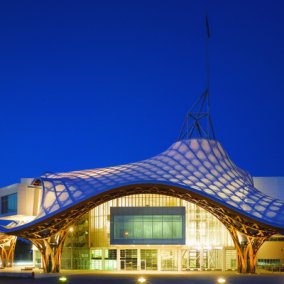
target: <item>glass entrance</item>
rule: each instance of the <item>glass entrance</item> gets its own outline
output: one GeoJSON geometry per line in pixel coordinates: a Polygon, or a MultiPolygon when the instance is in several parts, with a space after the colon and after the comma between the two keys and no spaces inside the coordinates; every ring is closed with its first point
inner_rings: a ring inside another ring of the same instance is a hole
{"type": "Polygon", "coordinates": [[[152,250],[148,249],[141,249],[141,270],[157,270],[157,250],[155,249],[152,250]]]}
{"type": "Polygon", "coordinates": [[[121,270],[137,270],[137,249],[126,249],[124,250],[120,250],[120,264],[121,270]]]}
{"type": "Polygon", "coordinates": [[[237,259],[236,250],[234,249],[228,249],[227,251],[226,249],[225,258],[226,258],[225,265],[225,270],[236,270],[237,268],[237,259]]]}
{"type": "Polygon", "coordinates": [[[204,250],[204,258],[203,267],[207,270],[222,270],[223,254],[221,249],[207,249],[209,250],[204,250]]]}
{"type": "Polygon", "coordinates": [[[141,270],[146,270],[146,260],[141,260],[141,270]]]}
{"type": "Polygon", "coordinates": [[[182,253],[182,270],[200,270],[201,267],[200,262],[201,253],[199,250],[195,250],[194,249],[190,250],[183,250],[182,253]]]}
{"type": "Polygon", "coordinates": [[[125,260],[120,260],[120,269],[122,270],[126,270],[126,264],[125,260]]]}
{"type": "Polygon", "coordinates": [[[178,257],[177,250],[161,250],[160,254],[161,260],[161,270],[164,271],[177,271],[178,269],[178,257]]]}
{"type": "Polygon", "coordinates": [[[90,269],[98,270],[102,270],[103,268],[103,263],[102,259],[103,251],[102,249],[93,249],[95,250],[91,250],[91,256],[90,269]]]}

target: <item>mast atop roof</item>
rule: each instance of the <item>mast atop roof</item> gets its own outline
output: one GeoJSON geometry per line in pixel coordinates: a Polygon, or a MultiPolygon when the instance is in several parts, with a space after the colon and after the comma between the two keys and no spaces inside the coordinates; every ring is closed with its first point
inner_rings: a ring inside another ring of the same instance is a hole
{"type": "Polygon", "coordinates": [[[188,112],[184,121],[178,140],[197,138],[216,139],[210,114],[210,98],[209,94],[210,80],[210,75],[209,52],[209,40],[211,36],[209,25],[208,17],[207,14],[205,19],[206,29],[205,55],[206,83],[207,86],[205,90],[193,106],[188,112]]]}
{"type": "Polygon", "coordinates": [[[207,88],[195,103],[191,109],[187,114],[185,119],[179,136],[179,140],[189,139],[199,137],[197,138],[216,139],[211,118],[209,110],[209,93],[207,88]]]}

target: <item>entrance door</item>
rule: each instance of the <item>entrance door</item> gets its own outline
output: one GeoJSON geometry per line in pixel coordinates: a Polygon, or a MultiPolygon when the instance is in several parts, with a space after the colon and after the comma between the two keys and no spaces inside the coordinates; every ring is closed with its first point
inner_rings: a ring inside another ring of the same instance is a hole
{"type": "Polygon", "coordinates": [[[146,260],[141,260],[141,270],[146,270],[146,260]]]}
{"type": "Polygon", "coordinates": [[[124,260],[120,260],[120,268],[121,270],[125,270],[126,268],[126,261],[124,260]]]}
{"type": "Polygon", "coordinates": [[[237,268],[237,259],[236,250],[234,249],[228,249],[226,250],[225,259],[225,270],[236,270],[237,268]]]}
{"type": "Polygon", "coordinates": [[[164,271],[174,271],[178,270],[178,257],[177,250],[162,250],[160,251],[161,265],[161,270],[164,271]]]}
{"type": "Polygon", "coordinates": [[[137,249],[128,249],[124,250],[120,250],[120,258],[121,270],[137,270],[137,249]]]}
{"type": "Polygon", "coordinates": [[[222,250],[218,249],[213,249],[209,250],[204,250],[204,268],[207,270],[222,270],[223,256],[222,250]]]}
{"type": "Polygon", "coordinates": [[[143,270],[157,270],[157,251],[156,249],[150,250],[152,249],[141,249],[141,260],[140,265],[141,263],[141,269],[143,270]],[[144,265],[144,269],[143,268],[144,265]]]}
{"type": "Polygon", "coordinates": [[[200,260],[201,254],[199,250],[196,250],[193,249],[189,250],[183,250],[182,253],[182,269],[185,270],[200,270],[200,260]]]}

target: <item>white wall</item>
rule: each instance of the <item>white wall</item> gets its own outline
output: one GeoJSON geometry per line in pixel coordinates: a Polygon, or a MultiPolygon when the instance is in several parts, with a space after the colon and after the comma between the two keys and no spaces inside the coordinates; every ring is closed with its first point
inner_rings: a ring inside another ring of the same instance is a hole
{"type": "Polygon", "coordinates": [[[9,195],[17,192],[18,190],[19,184],[13,184],[8,186],[7,186],[0,189],[0,199],[3,196],[9,195]]]}
{"type": "MultiPolygon", "coordinates": [[[[21,179],[21,183],[17,184],[10,185],[0,189],[0,197],[12,194],[17,193],[17,215],[32,216],[33,216],[37,215],[41,199],[41,189],[40,187],[36,187],[30,186],[30,185],[33,180],[34,179],[30,179],[26,178],[28,179],[21,179]]],[[[1,209],[1,201],[0,203],[0,211],[1,209]]]]}

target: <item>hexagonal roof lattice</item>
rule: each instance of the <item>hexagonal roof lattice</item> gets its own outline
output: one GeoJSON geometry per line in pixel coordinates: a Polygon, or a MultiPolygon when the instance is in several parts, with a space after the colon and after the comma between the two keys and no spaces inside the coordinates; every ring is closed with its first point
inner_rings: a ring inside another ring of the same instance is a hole
{"type": "Polygon", "coordinates": [[[262,193],[254,187],[250,174],[236,166],[231,160],[218,141],[207,139],[190,139],[176,142],[164,152],[152,158],[137,162],[118,166],[62,173],[48,173],[40,177],[43,190],[42,201],[39,215],[31,222],[23,225],[1,228],[7,233],[34,225],[52,216],[69,209],[85,201],[115,189],[119,190],[123,187],[152,184],[180,188],[204,198],[258,222],[276,228],[280,232],[284,232],[284,202],[273,198],[262,193]]]}

